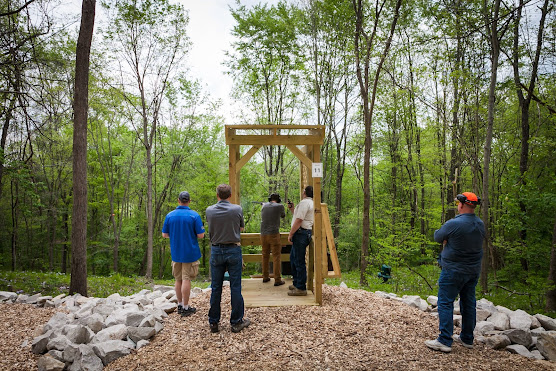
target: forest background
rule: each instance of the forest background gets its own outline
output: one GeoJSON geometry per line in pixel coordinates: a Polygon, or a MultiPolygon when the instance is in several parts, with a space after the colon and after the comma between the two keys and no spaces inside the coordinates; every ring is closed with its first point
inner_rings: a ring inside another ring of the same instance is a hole
{"type": "MultiPolygon", "coordinates": [[[[236,22],[232,32],[234,39],[223,61],[234,83],[236,122],[226,122],[220,104],[188,70],[187,57],[190,47],[187,5],[167,0],[118,0],[98,2],[90,60],[87,147],[87,205],[86,268],[90,275],[140,275],[149,278],[171,278],[169,245],[160,232],[165,214],[175,208],[178,192],[188,190],[192,196],[192,208],[204,216],[205,208],[215,202],[215,186],[228,180],[228,154],[223,135],[223,124],[313,124],[326,126],[326,139],[321,152],[323,201],[328,204],[343,274],[355,275],[362,288],[373,282],[382,263],[432,285],[439,272],[436,260],[442,246],[433,241],[433,231],[455,215],[454,195],[468,190],[482,196],[483,204],[477,211],[487,226],[480,291],[483,295],[503,291],[514,297],[525,296],[528,309],[555,314],[556,306],[556,77],[556,0],[385,0],[363,1],[303,0],[244,6],[239,1],[229,9],[236,22]]],[[[73,195],[72,165],[73,105],[77,35],[73,22],[59,16],[59,2],[52,0],[0,0],[0,120],[2,127],[0,146],[0,266],[3,270],[26,271],[70,272],[73,195]]],[[[247,232],[259,232],[261,202],[273,191],[297,203],[299,199],[299,163],[284,146],[267,146],[241,170],[241,192],[247,232]]],[[[209,242],[202,239],[202,273],[208,273],[209,242]]]]}

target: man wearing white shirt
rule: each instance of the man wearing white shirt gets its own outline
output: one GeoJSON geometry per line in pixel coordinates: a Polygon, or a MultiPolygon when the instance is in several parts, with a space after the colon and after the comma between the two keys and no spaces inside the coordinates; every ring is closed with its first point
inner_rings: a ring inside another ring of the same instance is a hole
{"type": "Polygon", "coordinates": [[[313,186],[307,186],[303,192],[303,198],[298,205],[294,208],[293,203],[288,203],[288,208],[293,214],[291,228],[289,233],[288,240],[292,245],[290,256],[290,261],[293,279],[293,285],[290,285],[288,295],[293,296],[306,296],[307,270],[305,260],[306,249],[310,242],[312,234],[312,228],[314,219],[313,190],[313,186]]]}

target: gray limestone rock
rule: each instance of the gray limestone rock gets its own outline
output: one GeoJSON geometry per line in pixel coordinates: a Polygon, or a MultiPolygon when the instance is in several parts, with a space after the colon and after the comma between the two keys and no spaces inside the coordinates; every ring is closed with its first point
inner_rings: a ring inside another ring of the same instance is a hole
{"type": "Polygon", "coordinates": [[[71,324],[65,326],[62,331],[62,334],[65,334],[70,341],[77,344],[83,344],[88,343],[95,334],[91,329],[86,326],[81,325],[77,324],[71,324]]]}
{"type": "Polygon", "coordinates": [[[549,330],[556,330],[556,319],[554,319],[545,315],[541,314],[535,314],[534,316],[540,323],[544,329],[549,330]]]}
{"type": "Polygon", "coordinates": [[[510,328],[515,329],[523,329],[528,330],[531,328],[532,320],[530,315],[526,312],[522,310],[518,309],[509,316],[510,318],[510,328]]]}
{"type": "Polygon", "coordinates": [[[131,340],[135,343],[136,343],[141,340],[147,340],[149,339],[156,334],[156,331],[154,327],[128,327],[128,335],[131,340]]]}
{"type": "Polygon", "coordinates": [[[62,351],[51,349],[53,350],[49,350],[46,354],[50,355],[55,359],[61,362],[65,362],[64,358],[63,357],[63,353],[62,351]]]}
{"type": "Polygon", "coordinates": [[[139,341],[138,341],[136,345],[136,349],[138,350],[143,347],[149,344],[150,342],[147,340],[141,340],[139,341]]]}
{"type": "Polygon", "coordinates": [[[47,350],[53,350],[51,349],[62,351],[72,342],[64,335],[60,335],[52,339],[50,339],[47,345],[47,350]]]}
{"type": "Polygon", "coordinates": [[[426,301],[434,307],[436,307],[438,302],[438,297],[436,296],[432,296],[432,295],[427,297],[426,301]]]}
{"type": "Polygon", "coordinates": [[[556,361],[556,332],[545,332],[541,333],[537,340],[537,347],[540,352],[545,359],[552,361],[556,361]]]}
{"type": "Polygon", "coordinates": [[[123,324],[118,324],[104,329],[100,331],[92,338],[91,343],[99,343],[111,340],[124,340],[127,336],[127,326],[123,324]]]}
{"type": "Polygon", "coordinates": [[[493,349],[502,349],[511,344],[511,341],[508,336],[504,335],[494,335],[489,337],[485,337],[484,340],[486,345],[493,349]]]}
{"type": "Polygon", "coordinates": [[[485,309],[476,309],[476,320],[479,321],[484,321],[491,316],[491,312],[485,309]]]}
{"type": "Polygon", "coordinates": [[[56,312],[45,325],[43,329],[44,332],[55,329],[58,330],[62,328],[67,324],[70,322],[70,321],[67,315],[63,313],[59,312],[56,312]]]}
{"type": "Polygon", "coordinates": [[[403,302],[410,306],[418,309],[422,311],[426,311],[428,307],[428,303],[419,296],[415,295],[409,295],[411,296],[404,295],[402,298],[402,302],[403,302]]]}
{"type": "Polygon", "coordinates": [[[71,363],[73,362],[79,357],[80,353],[79,345],[72,343],[73,344],[68,344],[68,345],[63,351],[63,360],[66,362],[71,363]]]}
{"type": "Polygon", "coordinates": [[[105,326],[104,323],[104,319],[102,315],[98,313],[93,313],[93,314],[87,317],[80,318],[77,322],[79,324],[86,326],[90,329],[95,333],[97,333],[102,330],[105,326]]]}
{"type": "Polygon", "coordinates": [[[45,356],[40,357],[38,361],[37,362],[37,366],[39,371],[63,371],[65,366],[65,363],[58,360],[48,354],[43,355],[45,356]]]}
{"type": "Polygon", "coordinates": [[[507,346],[505,349],[510,352],[516,354],[529,358],[535,358],[528,349],[524,346],[520,344],[514,344],[507,346]]]}
{"type": "Polygon", "coordinates": [[[480,321],[482,322],[477,322],[474,331],[475,334],[481,335],[489,331],[493,331],[494,329],[494,324],[488,321],[480,321]]]}
{"type": "Polygon", "coordinates": [[[535,349],[536,350],[532,350],[531,353],[535,359],[539,360],[543,360],[545,359],[542,355],[539,350],[535,349]]]}
{"type": "Polygon", "coordinates": [[[528,348],[532,345],[533,341],[531,333],[529,329],[508,329],[510,330],[503,331],[502,334],[507,335],[513,344],[518,344],[522,345],[527,348],[528,348]]]}
{"type": "Polygon", "coordinates": [[[47,350],[47,345],[50,340],[51,335],[52,336],[53,332],[52,330],[48,330],[47,332],[33,339],[31,346],[31,349],[34,354],[42,354],[46,352],[47,350]]]}
{"type": "Polygon", "coordinates": [[[98,343],[93,345],[93,349],[95,353],[102,361],[104,365],[106,365],[115,360],[126,355],[130,354],[133,348],[129,342],[120,340],[111,340],[106,342],[98,343]]]}
{"type": "Polygon", "coordinates": [[[494,327],[494,329],[499,330],[506,330],[510,329],[510,320],[508,315],[502,312],[496,311],[488,318],[488,321],[493,323],[494,327]]]}
{"type": "Polygon", "coordinates": [[[12,292],[4,291],[0,291],[0,301],[5,301],[14,302],[17,298],[18,295],[16,293],[12,292]]]}
{"type": "Polygon", "coordinates": [[[145,312],[135,312],[133,313],[129,313],[129,315],[127,315],[125,324],[128,326],[134,327],[138,327],[140,324],[149,314],[145,312]]]}
{"type": "Polygon", "coordinates": [[[79,347],[79,352],[71,366],[67,369],[70,371],[102,371],[104,365],[102,361],[95,353],[90,345],[82,344],[79,347]]]}
{"type": "Polygon", "coordinates": [[[148,314],[141,322],[138,327],[154,327],[156,322],[157,322],[154,316],[150,314],[148,314]]]}

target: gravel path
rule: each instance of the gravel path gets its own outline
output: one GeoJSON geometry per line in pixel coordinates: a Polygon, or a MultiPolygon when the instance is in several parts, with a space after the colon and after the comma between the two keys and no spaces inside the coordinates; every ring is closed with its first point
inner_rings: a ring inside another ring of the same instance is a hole
{"type": "MultiPolygon", "coordinates": [[[[437,320],[429,315],[399,302],[381,298],[369,292],[323,285],[323,307],[276,307],[247,309],[246,314],[252,321],[251,326],[236,334],[231,332],[228,320],[230,313],[229,290],[225,290],[223,295],[221,331],[213,335],[208,328],[207,316],[209,305],[209,294],[203,294],[193,299],[193,305],[197,307],[197,314],[183,319],[173,312],[166,320],[164,330],[154,338],[151,344],[128,356],[119,359],[107,366],[105,370],[292,370],[468,370],[556,370],[556,363],[531,360],[503,351],[495,351],[477,344],[472,351],[455,344],[450,355],[432,351],[424,346],[424,340],[435,338],[437,331],[437,320]]],[[[38,327],[47,322],[54,310],[39,309],[29,305],[1,304],[0,309],[4,319],[0,323],[1,334],[0,349],[2,370],[36,370],[36,357],[31,354],[29,345],[22,347],[24,340],[32,341],[38,327]]]]}

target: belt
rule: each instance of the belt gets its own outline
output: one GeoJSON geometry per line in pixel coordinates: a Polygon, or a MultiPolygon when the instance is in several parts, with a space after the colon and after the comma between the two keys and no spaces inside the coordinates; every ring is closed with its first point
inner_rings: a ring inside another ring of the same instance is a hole
{"type": "Polygon", "coordinates": [[[311,231],[313,230],[311,229],[307,229],[300,227],[299,228],[300,230],[311,231]]]}
{"type": "Polygon", "coordinates": [[[219,247],[239,247],[240,245],[239,241],[238,243],[234,243],[218,244],[212,244],[212,246],[219,247]]]}

